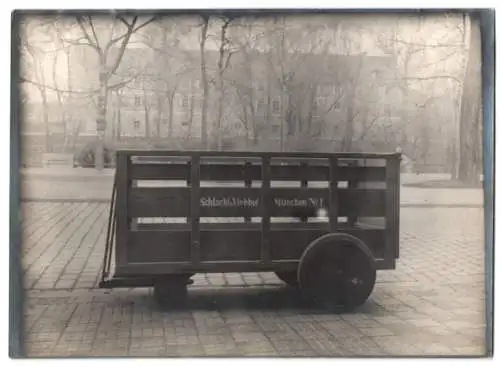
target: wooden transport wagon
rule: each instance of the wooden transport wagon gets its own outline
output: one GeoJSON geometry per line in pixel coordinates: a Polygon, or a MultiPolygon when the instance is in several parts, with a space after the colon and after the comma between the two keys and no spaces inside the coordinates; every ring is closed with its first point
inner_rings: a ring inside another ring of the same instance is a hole
{"type": "Polygon", "coordinates": [[[275,272],[280,279],[299,290],[307,298],[332,310],[349,311],[364,303],[373,290],[377,271],[394,269],[399,253],[399,194],[400,154],[204,152],[198,151],[132,151],[117,151],[115,181],[113,189],[102,277],[100,288],[127,287],[154,287],[154,296],[161,305],[178,305],[185,301],[190,277],[197,273],[218,272],[275,272]],[[329,217],[296,217],[297,209],[325,208],[329,217]]]}

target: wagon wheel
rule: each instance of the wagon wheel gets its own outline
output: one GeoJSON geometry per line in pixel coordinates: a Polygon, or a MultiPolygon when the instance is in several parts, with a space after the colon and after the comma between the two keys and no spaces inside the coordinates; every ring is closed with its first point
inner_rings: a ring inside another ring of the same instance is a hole
{"type": "Polygon", "coordinates": [[[300,260],[298,277],[300,289],[304,295],[318,305],[336,312],[348,312],[363,304],[371,294],[376,280],[375,262],[372,253],[362,241],[348,234],[334,233],[336,234],[328,234],[313,241],[304,252],[300,260]]]}
{"type": "Polygon", "coordinates": [[[168,309],[169,308],[177,308],[185,305],[187,298],[187,285],[190,276],[184,275],[170,275],[158,279],[154,286],[154,297],[158,305],[162,308],[168,309]]]}
{"type": "Polygon", "coordinates": [[[275,274],[280,280],[284,282],[289,286],[293,287],[297,287],[299,286],[298,281],[298,272],[296,271],[288,271],[284,272],[275,272],[275,274]]]}

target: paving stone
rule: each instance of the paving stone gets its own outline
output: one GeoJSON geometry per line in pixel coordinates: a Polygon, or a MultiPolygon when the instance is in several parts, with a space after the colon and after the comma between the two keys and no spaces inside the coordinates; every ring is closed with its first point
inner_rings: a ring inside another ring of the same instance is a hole
{"type": "Polygon", "coordinates": [[[190,293],[197,305],[191,310],[161,312],[154,306],[148,289],[103,291],[79,289],[94,286],[103,255],[107,204],[55,203],[29,203],[30,218],[23,224],[26,232],[31,233],[23,243],[23,265],[26,272],[25,336],[27,355],[32,356],[156,356],[160,357],[213,356],[253,356],[260,357],[287,356],[303,357],[326,356],[455,356],[484,355],[484,246],[482,240],[482,222],[479,209],[403,209],[401,213],[401,254],[395,271],[380,272],[375,290],[366,305],[351,314],[337,315],[303,307],[273,273],[215,274],[197,274],[190,293]],[[279,299],[290,296],[286,307],[258,308],[241,300],[241,307],[218,300],[229,297],[257,296],[260,290],[279,299]],[[44,218],[44,213],[52,215],[52,219],[44,218]],[[214,292],[214,285],[223,287],[214,292]]]}

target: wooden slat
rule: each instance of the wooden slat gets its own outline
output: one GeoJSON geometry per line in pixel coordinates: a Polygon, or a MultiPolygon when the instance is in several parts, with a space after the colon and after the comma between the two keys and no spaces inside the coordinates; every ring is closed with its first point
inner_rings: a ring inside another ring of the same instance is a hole
{"type": "Polygon", "coordinates": [[[327,159],[332,156],[344,159],[378,159],[394,157],[400,157],[401,153],[360,153],[344,152],[332,153],[310,152],[265,152],[221,151],[217,152],[211,151],[185,150],[167,150],[157,149],[153,150],[135,149],[124,149],[119,151],[120,153],[131,156],[168,156],[179,157],[197,155],[204,157],[214,158],[217,157],[229,157],[233,159],[244,159],[251,157],[261,158],[264,156],[275,158],[289,158],[318,159],[325,158],[327,159]]]}
{"type": "MultiPolygon", "coordinates": [[[[385,167],[351,167],[339,166],[337,170],[335,179],[338,181],[346,181],[354,179],[362,181],[385,181],[385,167]]],[[[273,166],[271,172],[271,176],[273,180],[299,180],[301,175],[302,169],[300,166],[273,166]]],[[[329,181],[330,178],[329,165],[319,166],[315,166],[309,165],[306,172],[308,181],[329,181]]],[[[257,176],[254,180],[258,180],[257,176]]]]}
{"type": "Polygon", "coordinates": [[[261,195],[263,190],[256,188],[205,187],[201,189],[201,216],[206,217],[253,217],[261,215],[261,195]]]}
{"type": "MultiPolygon", "coordinates": [[[[240,164],[219,164],[201,165],[200,172],[201,176],[201,180],[234,181],[249,179],[256,181],[262,180],[260,164],[253,164],[246,167],[243,163],[240,164]]],[[[184,180],[189,179],[189,168],[187,164],[132,164],[130,167],[130,178],[136,180],[184,180]]],[[[309,164],[304,172],[304,168],[299,165],[290,165],[286,166],[276,165],[271,165],[270,176],[272,180],[293,180],[298,181],[303,174],[307,175],[307,181],[328,181],[330,177],[328,164],[317,166],[309,164]]],[[[355,180],[359,181],[385,181],[386,177],[385,171],[386,167],[346,167],[340,166],[337,171],[336,181],[343,181],[355,180]]]]}
{"type": "MultiPolygon", "coordinates": [[[[271,233],[271,241],[272,245],[271,254],[273,260],[288,259],[296,259],[300,258],[303,252],[312,241],[321,236],[329,233],[329,230],[273,230],[271,233]]],[[[384,230],[368,229],[364,230],[354,229],[349,229],[345,228],[338,231],[350,234],[362,240],[372,251],[377,258],[383,258],[385,242],[384,230]]]]}
{"type": "MultiPolygon", "coordinates": [[[[188,231],[136,231],[131,233],[128,248],[129,263],[151,262],[180,262],[190,260],[190,251],[189,244],[192,234],[188,231]]],[[[261,232],[254,230],[238,230],[228,231],[214,230],[208,231],[203,229],[200,233],[200,256],[201,262],[208,261],[223,261],[258,260],[261,256],[261,232]]],[[[273,230],[269,231],[270,245],[270,260],[298,260],[309,243],[328,232],[327,228],[322,230],[273,230]]],[[[383,257],[384,241],[384,231],[371,229],[363,230],[345,229],[339,231],[348,233],[361,239],[374,253],[377,258],[383,257]]]]}
{"type": "Polygon", "coordinates": [[[189,168],[187,164],[131,164],[130,169],[130,178],[136,180],[147,180],[164,179],[181,180],[185,180],[189,179],[189,168]]]}
{"type": "MultiPolygon", "coordinates": [[[[200,223],[200,231],[261,231],[261,223],[257,222],[245,223],[247,222],[212,222],[208,223],[200,223]]],[[[329,231],[329,226],[328,222],[309,222],[305,223],[297,221],[298,222],[274,222],[270,223],[270,230],[278,231],[281,230],[285,231],[312,230],[329,231]]],[[[190,231],[190,223],[145,223],[143,224],[137,224],[135,230],[140,231],[190,231]]],[[[380,220],[373,218],[361,218],[361,222],[356,223],[354,229],[358,230],[373,229],[384,229],[384,219],[380,220]]],[[[337,228],[339,230],[350,229],[346,223],[338,223],[337,228]]]]}
{"type": "MultiPolygon", "coordinates": [[[[271,188],[266,190],[258,188],[204,187],[200,189],[200,217],[256,217],[260,216],[291,217],[295,209],[290,205],[300,205],[304,203],[309,207],[316,206],[313,201],[317,202],[317,207],[328,207],[329,196],[330,192],[328,188],[271,188]],[[261,205],[263,191],[268,191],[270,201],[269,210],[264,213],[261,205]],[[279,202],[285,202],[281,206],[279,202]]],[[[168,187],[166,188],[131,188],[129,199],[129,217],[190,217],[190,189],[185,187],[168,187]]],[[[347,216],[354,213],[358,216],[385,216],[385,190],[343,189],[337,189],[338,204],[338,216],[347,216]]]]}
{"type": "Polygon", "coordinates": [[[261,231],[249,230],[245,231],[233,230],[227,231],[216,230],[212,231],[201,231],[201,261],[244,260],[258,260],[261,256],[261,231]]]}
{"type": "MultiPolygon", "coordinates": [[[[385,190],[368,190],[346,189],[337,189],[337,195],[338,201],[336,204],[338,211],[338,216],[347,216],[354,212],[359,216],[377,216],[384,215],[385,211],[385,190]]],[[[288,188],[273,188],[271,194],[275,204],[277,199],[288,201],[296,200],[300,203],[307,201],[308,206],[312,206],[312,200],[316,200],[320,207],[328,207],[330,190],[321,188],[298,189],[288,188]]],[[[291,211],[289,207],[280,207],[276,204],[272,206],[271,215],[275,217],[284,216],[291,211]]]]}
{"type": "Polygon", "coordinates": [[[131,231],[129,235],[129,240],[127,246],[127,258],[129,263],[152,262],[165,262],[169,261],[176,262],[186,261],[190,260],[190,249],[191,233],[188,231],[131,231]]]}
{"type": "Polygon", "coordinates": [[[190,216],[190,190],[186,187],[170,187],[166,188],[131,188],[129,195],[129,217],[186,217],[190,216]]]}

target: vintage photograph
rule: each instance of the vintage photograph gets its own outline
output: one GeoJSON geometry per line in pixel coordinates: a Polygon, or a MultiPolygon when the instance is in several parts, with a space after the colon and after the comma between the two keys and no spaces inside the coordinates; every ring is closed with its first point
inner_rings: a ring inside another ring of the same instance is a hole
{"type": "Polygon", "coordinates": [[[17,12],[13,18],[19,74],[12,76],[18,91],[20,210],[20,271],[22,275],[22,351],[25,357],[381,357],[490,356],[491,329],[488,325],[485,222],[485,174],[482,31],[478,12],[453,12],[213,11],[182,12],[17,12]]]}

